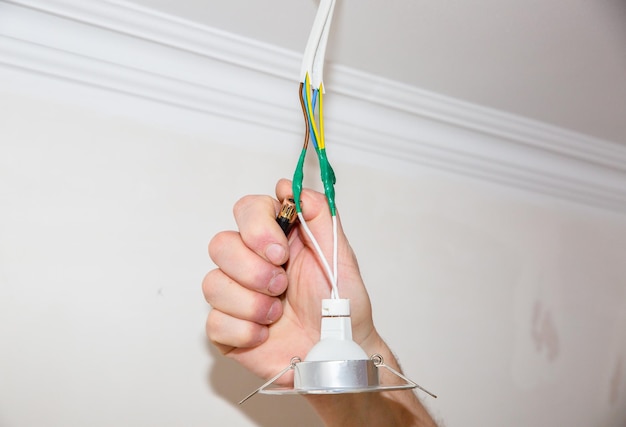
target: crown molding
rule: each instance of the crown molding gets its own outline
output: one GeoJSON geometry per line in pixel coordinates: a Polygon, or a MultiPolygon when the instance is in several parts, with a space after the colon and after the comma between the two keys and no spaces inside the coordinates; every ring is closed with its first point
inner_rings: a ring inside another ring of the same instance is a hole
{"type": "MultiPolygon", "coordinates": [[[[293,96],[299,73],[299,54],[117,0],[90,1],[74,0],[0,0],[0,69],[32,76],[43,76],[111,93],[137,98],[150,103],[169,106],[210,117],[219,117],[244,123],[255,128],[293,136],[301,132],[300,112],[293,96]]],[[[327,77],[327,131],[336,145],[351,153],[366,153],[377,158],[398,160],[408,168],[427,166],[563,198],[620,212],[626,212],[626,149],[620,144],[583,135],[528,119],[464,102],[335,64],[327,64],[327,77]]]]}

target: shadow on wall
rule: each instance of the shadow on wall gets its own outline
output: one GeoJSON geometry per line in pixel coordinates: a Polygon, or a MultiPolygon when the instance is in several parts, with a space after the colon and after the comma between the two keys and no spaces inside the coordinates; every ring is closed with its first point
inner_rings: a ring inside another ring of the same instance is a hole
{"type": "Polygon", "coordinates": [[[263,380],[257,377],[235,362],[221,355],[215,347],[207,343],[209,350],[214,362],[208,376],[208,384],[214,392],[246,415],[252,422],[261,427],[291,426],[310,427],[323,427],[323,424],[312,409],[301,396],[271,396],[258,394],[239,406],[238,402],[248,394],[263,384],[263,380]]]}

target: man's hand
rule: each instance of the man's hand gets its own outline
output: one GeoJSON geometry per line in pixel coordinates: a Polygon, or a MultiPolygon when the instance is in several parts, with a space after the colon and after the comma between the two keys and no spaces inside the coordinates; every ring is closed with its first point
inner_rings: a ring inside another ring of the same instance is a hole
{"type": "MultiPolygon", "coordinates": [[[[291,182],[282,179],[276,186],[277,200],[267,196],[247,196],[238,201],[233,211],[240,232],[230,231],[218,233],[209,244],[209,253],[218,268],[208,273],[203,282],[203,292],[212,309],[207,320],[207,335],[223,354],[235,360],[260,377],[268,379],[287,367],[294,356],[305,358],[311,348],[319,341],[321,321],[321,300],[330,297],[331,286],[306,235],[296,226],[288,240],[275,220],[280,207],[279,201],[291,195],[291,182]]],[[[328,426],[396,426],[411,427],[435,425],[425,409],[411,390],[389,392],[307,396],[308,401],[328,426]]],[[[338,289],[340,298],[350,299],[353,339],[370,355],[377,353],[382,355],[387,365],[400,369],[392,353],[377,333],[372,320],[371,305],[353,253],[338,220],[338,289]]],[[[306,189],[302,194],[302,208],[304,217],[328,260],[332,260],[332,220],[324,195],[306,189]]],[[[293,375],[284,375],[277,384],[290,385],[293,375]]],[[[386,380],[382,372],[381,383],[386,380]]]]}
{"type": "MultiPolygon", "coordinates": [[[[319,338],[322,299],[330,297],[331,287],[307,238],[297,226],[291,234],[289,242],[276,222],[276,216],[282,200],[291,194],[291,182],[282,179],[276,186],[277,200],[264,196],[247,196],[238,201],[233,209],[239,232],[229,231],[216,234],[209,246],[210,256],[219,268],[207,273],[203,283],[204,295],[212,308],[207,321],[207,335],[221,351],[261,377],[267,379],[288,365],[293,356],[304,358],[319,338]]],[[[376,336],[372,320],[370,302],[358,269],[357,261],[339,224],[338,229],[339,271],[338,286],[340,297],[351,300],[354,341],[362,345],[376,336]]],[[[305,190],[302,194],[303,214],[309,227],[321,246],[329,262],[332,258],[332,225],[330,213],[324,195],[313,191],[305,190]]]]}

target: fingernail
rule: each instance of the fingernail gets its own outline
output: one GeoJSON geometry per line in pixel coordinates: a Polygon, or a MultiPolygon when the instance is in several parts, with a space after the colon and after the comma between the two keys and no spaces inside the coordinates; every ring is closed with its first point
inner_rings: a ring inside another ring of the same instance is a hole
{"type": "Polygon", "coordinates": [[[281,265],[284,261],[285,256],[286,252],[283,246],[279,244],[271,244],[266,248],[265,254],[268,260],[276,265],[281,265]]]}
{"type": "Polygon", "coordinates": [[[287,278],[284,272],[280,271],[280,272],[275,273],[269,283],[268,288],[268,292],[273,295],[279,295],[283,293],[286,288],[287,284],[287,278]]]}
{"type": "Polygon", "coordinates": [[[279,300],[276,300],[271,306],[267,314],[267,319],[269,323],[273,323],[275,321],[279,318],[281,314],[282,304],[279,300]]]}

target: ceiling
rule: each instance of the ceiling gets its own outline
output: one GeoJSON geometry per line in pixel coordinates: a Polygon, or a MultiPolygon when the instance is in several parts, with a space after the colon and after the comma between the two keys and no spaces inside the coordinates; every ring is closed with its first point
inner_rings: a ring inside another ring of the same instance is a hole
{"type": "MultiPolygon", "coordinates": [[[[462,100],[511,113],[626,145],[626,0],[508,0],[470,0],[450,2],[438,0],[338,0],[326,60],[462,100]]],[[[195,0],[133,0],[135,3],[183,18],[299,52],[303,51],[319,3],[315,0],[237,0],[221,1],[195,0]]]]}

